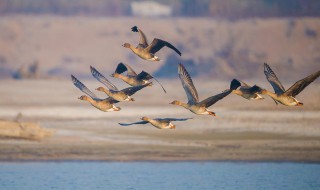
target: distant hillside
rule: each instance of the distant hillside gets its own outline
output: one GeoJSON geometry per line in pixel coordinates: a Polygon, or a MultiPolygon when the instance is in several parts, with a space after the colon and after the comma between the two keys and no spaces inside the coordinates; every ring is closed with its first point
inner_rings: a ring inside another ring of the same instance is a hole
{"type": "MultiPolygon", "coordinates": [[[[149,2],[156,2],[163,5],[168,6],[172,9],[173,16],[189,16],[196,17],[203,16],[221,18],[227,18],[234,19],[256,17],[264,18],[271,17],[290,17],[313,16],[320,16],[320,1],[316,0],[200,0],[177,0],[173,1],[167,0],[149,0],[149,2]]],[[[0,14],[49,14],[75,16],[75,15],[116,16],[129,16],[134,15],[132,5],[133,2],[148,2],[148,0],[103,0],[105,1],[99,0],[0,0],[0,14]]],[[[157,7],[152,10],[156,12],[157,7]]]]}
{"type": "Polygon", "coordinates": [[[31,16],[5,16],[0,19],[0,78],[10,77],[21,68],[27,68],[37,61],[37,77],[70,77],[71,72],[81,77],[90,77],[89,66],[94,65],[107,75],[113,71],[119,62],[127,63],[138,71],[145,70],[152,73],[159,77],[177,77],[177,65],[180,61],[189,69],[193,76],[214,77],[214,79],[247,78],[263,78],[262,66],[265,61],[272,66],[282,78],[291,79],[299,79],[312,72],[320,69],[320,18],[278,19],[250,19],[235,21],[216,20],[205,18],[171,18],[163,19],[137,18],[89,17],[31,16]],[[148,37],[150,41],[155,37],[167,40],[178,48],[182,53],[181,57],[168,48],[162,49],[157,55],[163,60],[159,62],[145,61],[136,56],[129,50],[121,46],[125,41],[137,45],[139,38],[138,34],[131,32],[130,28],[135,25],[139,26],[148,37]]]}

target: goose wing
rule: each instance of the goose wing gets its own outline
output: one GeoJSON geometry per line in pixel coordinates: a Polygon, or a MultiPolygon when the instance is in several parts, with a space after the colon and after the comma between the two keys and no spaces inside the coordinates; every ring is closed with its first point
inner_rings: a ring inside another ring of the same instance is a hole
{"type": "Polygon", "coordinates": [[[149,122],[145,121],[138,121],[140,122],[126,123],[117,123],[122,126],[127,126],[137,124],[146,124],[149,122]]]}
{"type": "Polygon", "coordinates": [[[74,85],[83,92],[88,95],[93,99],[98,99],[98,97],[93,93],[81,82],[75,77],[72,75],[71,74],[71,78],[72,80],[74,85]]]}
{"type": "Polygon", "coordinates": [[[192,118],[156,118],[158,119],[154,119],[156,120],[169,122],[172,121],[185,121],[190,119],[194,119],[192,118]]]}
{"type": "Polygon", "coordinates": [[[136,92],[151,84],[152,83],[146,83],[146,84],[138,86],[130,87],[126,88],[122,90],[121,91],[130,96],[131,95],[135,94],[136,92]]]}
{"type": "Polygon", "coordinates": [[[298,81],[293,85],[284,93],[285,95],[294,97],[300,93],[302,91],[312,82],[320,76],[320,71],[318,71],[306,77],[305,78],[298,81]]]}
{"type": "Polygon", "coordinates": [[[128,65],[123,63],[119,63],[115,71],[115,73],[121,74],[122,73],[126,71],[127,71],[127,75],[130,76],[135,76],[137,75],[133,69],[129,66],[128,65]]]}
{"type": "Polygon", "coordinates": [[[94,77],[95,78],[100,82],[110,89],[111,90],[118,91],[117,87],[115,86],[109,81],[99,72],[93,67],[91,65],[90,68],[91,72],[94,77]]]}
{"type": "Polygon", "coordinates": [[[226,90],[221,93],[210,97],[198,103],[197,105],[201,107],[207,107],[205,108],[209,107],[214,104],[228,95],[233,91],[229,89],[227,90],[226,90]]]}
{"type": "Polygon", "coordinates": [[[152,53],[153,54],[154,54],[159,51],[159,50],[165,46],[166,46],[172,49],[178,54],[181,56],[181,52],[178,49],[168,42],[160,39],[155,38],[150,45],[146,48],[148,52],[152,53]]]}
{"type": "Polygon", "coordinates": [[[146,48],[148,45],[147,39],[145,35],[142,31],[143,30],[141,30],[136,26],[134,26],[130,29],[134,32],[139,32],[140,36],[139,44],[138,44],[137,48],[141,47],[142,48],[146,48]]]}
{"type": "Polygon", "coordinates": [[[281,83],[278,79],[276,75],[272,70],[268,64],[266,63],[264,63],[264,72],[266,76],[266,77],[269,82],[273,87],[276,94],[282,94],[286,91],[285,90],[281,83]]]}
{"type": "Polygon", "coordinates": [[[241,86],[246,87],[251,87],[251,86],[240,80],[236,79],[233,80],[237,80],[241,85],[241,86]]]}
{"type": "Polygon", "coordinates": [[[165,93],[166,93],[166,91],[162,84],[155,78],[151,75],[148,73],[144,71],[141,72],[141,73],[137,75],[137,79],[140,80],[149,80],[153,78],[162,88],[165,93]]]}
{"type": "Polygon", "coordinates": [[[194,104],[198,103],[199,100],[197,91],[189,74],[185,68],[182,64],[179,64],[178,69],[178,71],[179,77],[182,83],[182,85],[184,89],[188,99],[188,104],[194,104]]]}
{"type": "Polygon", "coordinates": [[[153,78],[153,76],[148,73],[144,71],[141,72],[135,77],[139,80],[149,80],[153,78]]]}

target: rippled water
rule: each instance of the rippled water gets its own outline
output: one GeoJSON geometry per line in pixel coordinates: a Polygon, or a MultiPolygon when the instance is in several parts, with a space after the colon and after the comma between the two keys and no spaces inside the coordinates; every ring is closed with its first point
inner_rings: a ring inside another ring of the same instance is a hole
{"type": "Polygon", "coordinates": [[[288,163],[264,163],[230,162],[33,162],[31,163],[0,163],[0,190],[13,189],[21,190],[42,189],[75,189],[79,190],[84,189],[106,189],[151,190],[182,189],[180,190],[195,189],[279,189],[297,189],[301,190],[312,189],[320,189],[320,164],[288,163]]]}

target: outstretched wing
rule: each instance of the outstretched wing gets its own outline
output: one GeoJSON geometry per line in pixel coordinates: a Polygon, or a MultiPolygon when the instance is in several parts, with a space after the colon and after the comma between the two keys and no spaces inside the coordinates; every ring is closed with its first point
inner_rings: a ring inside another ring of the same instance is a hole
{"type": "Polygon", "coordinates": [[[144,71],[141,72],[135,77],[139,80],[149,80],[153,78],[153,76],[148,73],[144,71]]]}
{"type": "Polygon", "coordinates": [[[143,85],[131,87],[126,88],[122,90],[120,91],[122,91],[126,94],[130,96],[131,95],[132,95],[138,91],[151,84],[151,82],[149,83],[147,83],[143,85]]]}
{"type": "Polygon", "coordinates": [[[318,71],[314,73],[305,78],[298,81],[293,85],[284,93],[285,95],[295,97],[297,95],[312,82],[320,76],[320,71],[318,71]]]}
{"type": "Polygon", "coordinates": [[[93,99],[98,99],[98,97],[93,93],[81,82],[75,77],[72,75],[71,74],[71,78],[72,80],[74,85],[83,92],[88,95],[93,99]]]}
{"type": "Polygon", "coordinates": [[[137,75],[133,69],[129,66],[128,65],[123,63],[119,63],[116,69],[115,73],[116,73],[120,74],[126,71],[127,71],[127,75],[130,76],[135,76],[137,75]]]}
{"type": "Polygon", "coordinates": [[[178,54],[181,56],[181,52],[178,49],[168,42],[160,39],[155,38],[152,42],[147,48],[147,52],[148,51],[153,54],[154,54],[159,51],[159,50],[165,46],[166,46],[172,49],[178,54]]]}
{"type": "Polygon", "coordinates": [[[178,71],[179,77],[182,83],[182,85],[186,93],[188,100],[188,104],[194,104],[198,103],[199,100],[197,92],[195,88],[192,80],[189,74],[183,65],[180,63],[178,67],[178,71]]]}
{"type": "Polygon", "coordinates": [[[134,32],[139,32],[140,36],[140,38],[139,43],[137,47],[146,48],[148,45],[147,39],[145,35],[142,31],[143,30],[141,30],[136,26],[134,26],[130,29],[134,32]]]}
{"type": "Polygon", "coordinates": [[[236,80],[241,84],[241,86],[245,87],[249,87],[251,86],[242,81],[237,79],[233,79],[236,80]]]}
{"type": "Polygon", "coordinates": [[[268,64],[266,63],[264,63],[264,72],[266,76],[266,77],[269,82],[273,87],[276,94],[282,94],[286,91],[285,90],[281,83],[278,79],[276,75],[272,70],[268,64]]]}
{"type": "Polygon", "coordinates": [[[90,68],[91,72],[94,77],[95,78],[100,82],[106,86],[110,90],[118,91],[117,87],[115,86],[109,81],[99,72],[93,67],[91,65],[90,68]]]}
{"type": "Polygon", "coordinates": [[[138,121],[140,122],[128,123],[117,123],[122,126],[127,126],[137,124],[146,124],[149,122],[145,121],[138,121]]]}
{"type": "Polygon", "coordinates": [[[190,119],[194,119],[192,118],[159,118],[154,120],[165,121],[169,122],[172,121],[185,121],[190,119]]]}
{"type": "Polygon", "coordinates": [[[141,72],[141,73],[137,75],[137,79],[140,80],[149,80],[153,78],[162,88],[165,93],[166,93],[166,91],[163,86],[158,80],[148,73],[144,71],[141,72]]]}
{"type": "Polygon", "coordinates": [[[226,90],[223,92],[214,96],[212,96],[198,103],[197,105],[202,107],[203,106],[207,108],[208,107],[209,107],[214,104],[228,95],[233,91],[229,89],[227,90],[226,90]]]}

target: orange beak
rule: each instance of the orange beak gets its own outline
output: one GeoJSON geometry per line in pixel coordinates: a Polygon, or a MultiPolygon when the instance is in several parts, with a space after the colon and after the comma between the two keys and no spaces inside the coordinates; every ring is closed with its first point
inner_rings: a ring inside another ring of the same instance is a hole
{"type": "Polygon", "coordinates": [[[295,105],[298,106],[303,106],[303,103],[299,102],[295,105]]]}

